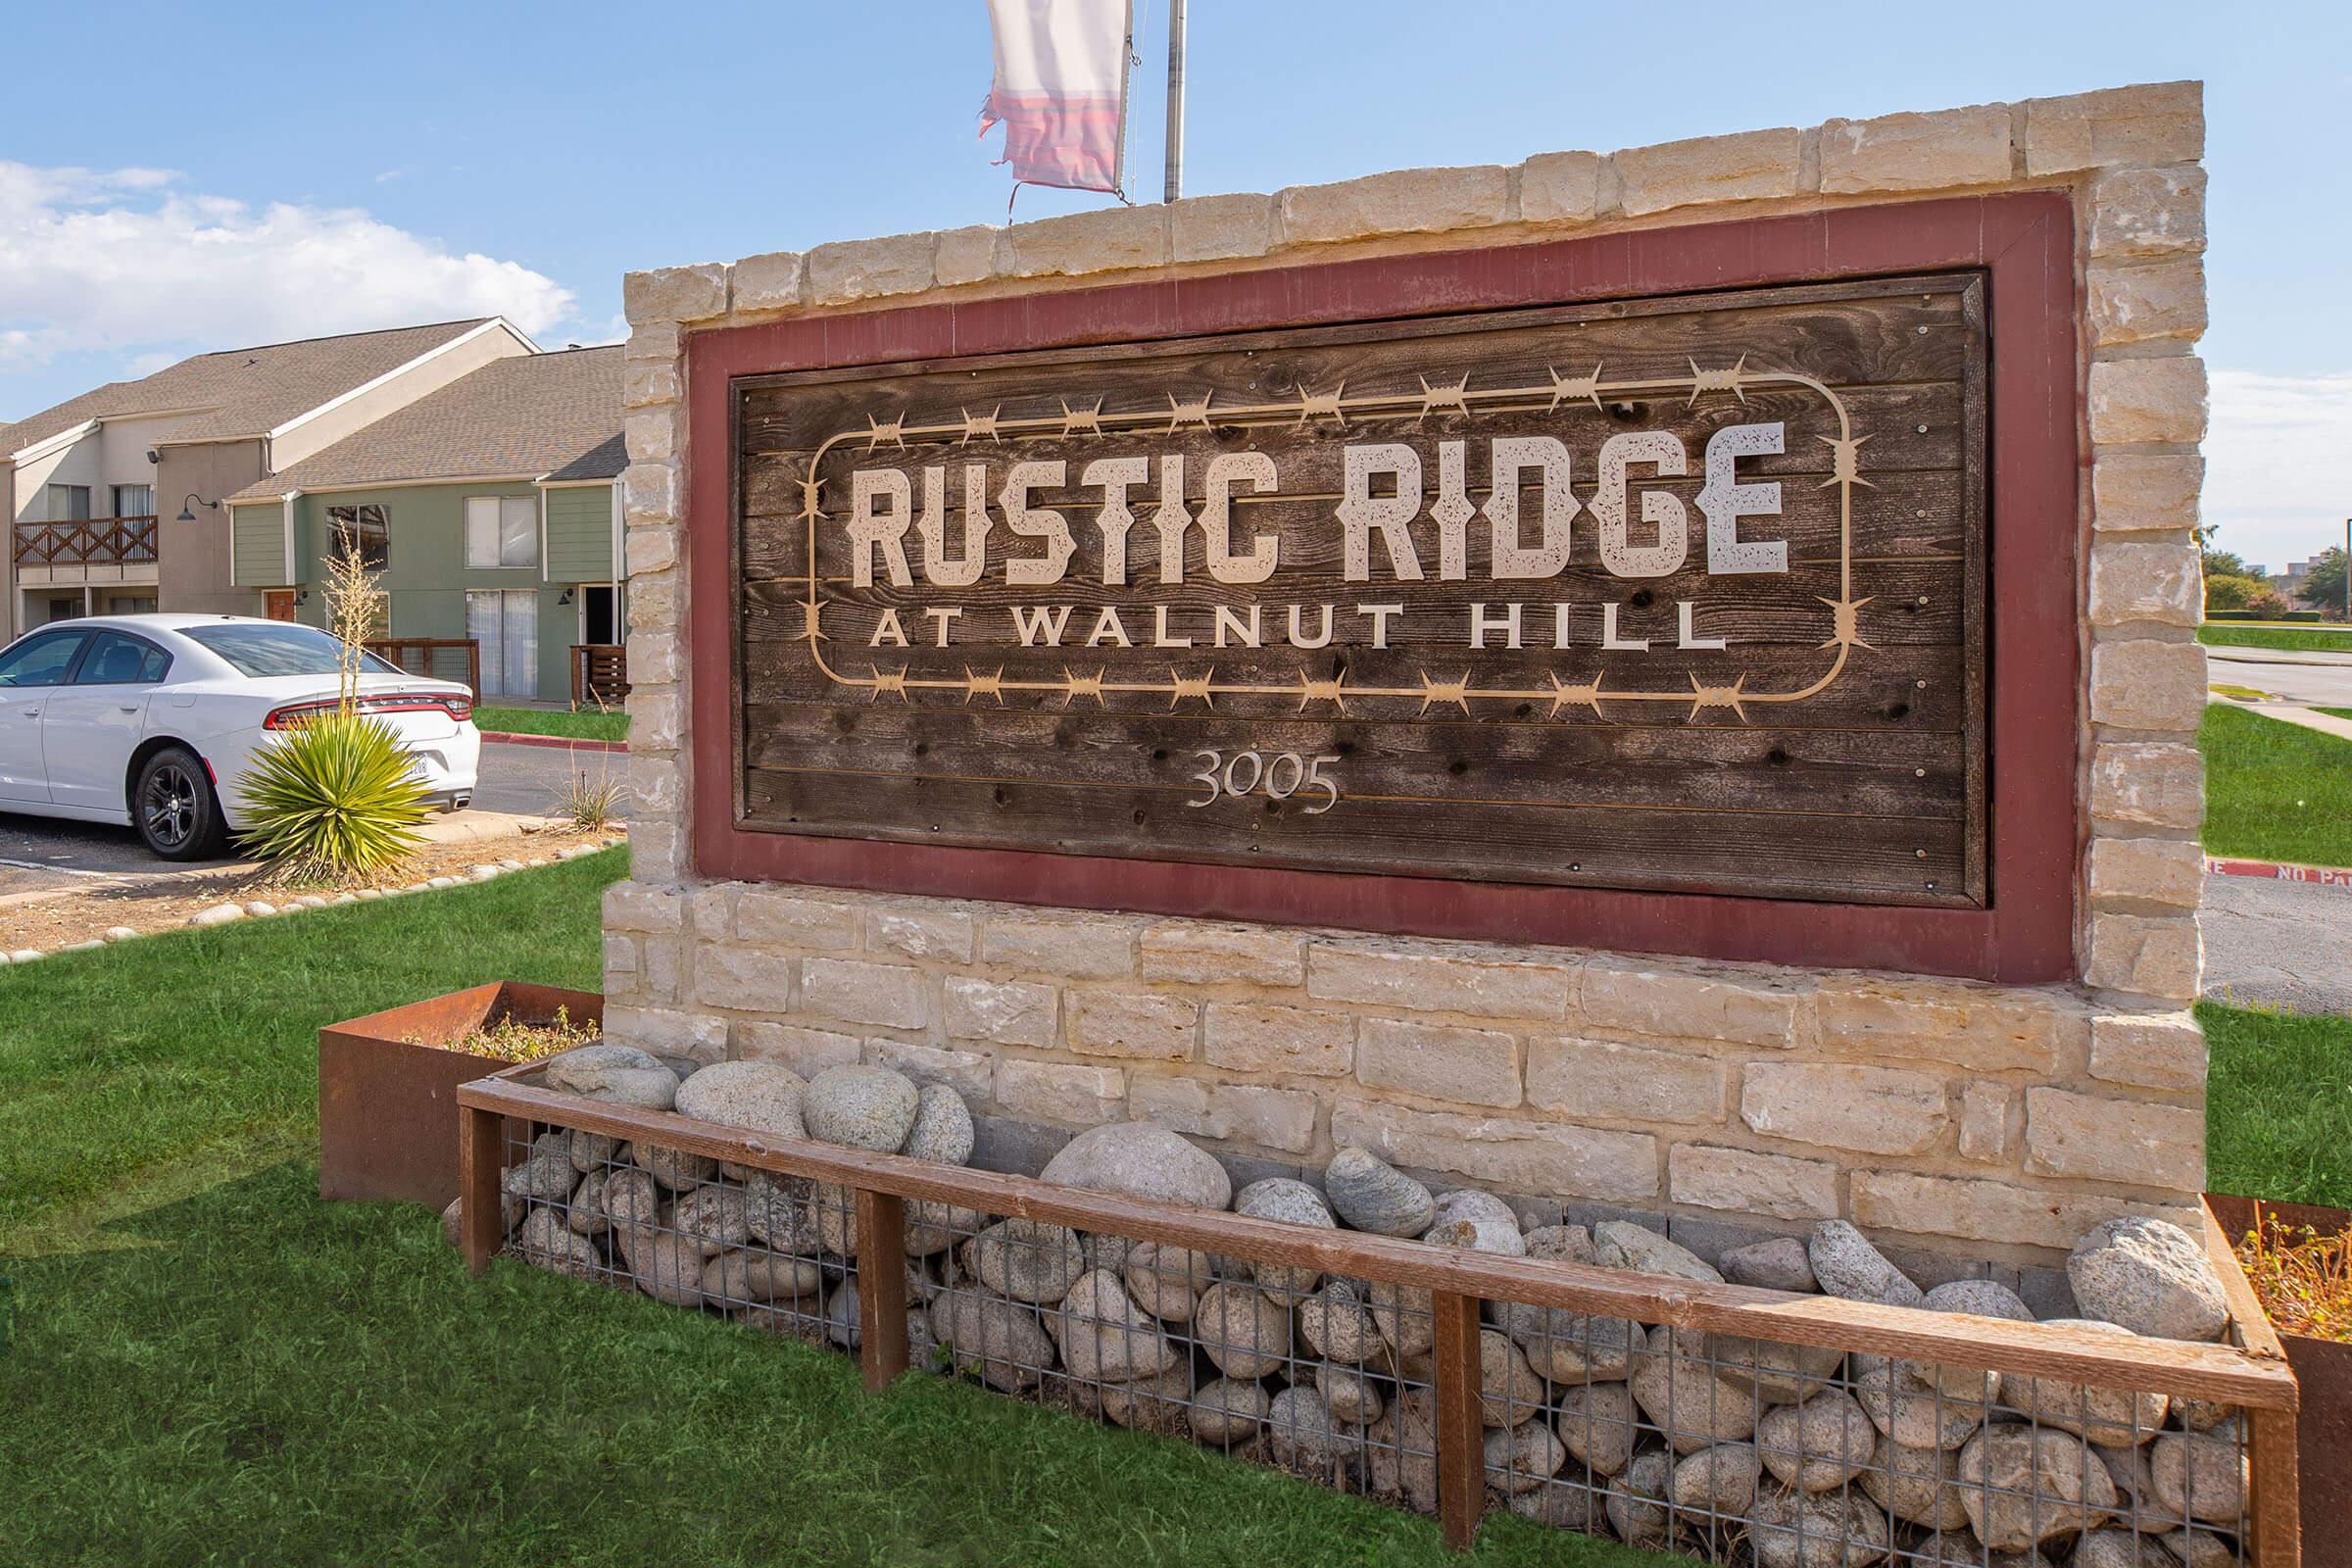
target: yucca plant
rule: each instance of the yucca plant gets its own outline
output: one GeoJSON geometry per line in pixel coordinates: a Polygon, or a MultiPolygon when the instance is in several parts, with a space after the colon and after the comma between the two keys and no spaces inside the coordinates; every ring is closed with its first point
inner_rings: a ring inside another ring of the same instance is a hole
{"type": "Polygon", "coordinates": [[[427,815],[426,787],[392,731],[378,720],[357,712],[331,711],[292,724],[279,744],[260,750],[252,762],[241,791],[246,819],[245,848],[270,862],[277,875],[291,882],[337,882],[373,875],[407,856],[422,842],[414,829],[427,815]]]}

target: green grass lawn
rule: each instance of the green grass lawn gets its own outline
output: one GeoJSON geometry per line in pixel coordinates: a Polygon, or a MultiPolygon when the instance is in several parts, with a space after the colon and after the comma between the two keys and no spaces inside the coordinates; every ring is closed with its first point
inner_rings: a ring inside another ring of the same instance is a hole
{"type": "MultiPolygon", "coordinates": [[[[444,1565],[658,1563],[1247,1565],[1446,1564],[1435,1524],[1176,1443],[1100,1427],[935,1377],[909,1376],[881,1397],[864,1395],[851,1359],[507,1261],[472,1281],[424,1208],[317,1200],[315,1030],[325,1022],[499,977],[596,987],[599,889],[624,865],[616,852],[472,887],[139,942],[0,970],[0,1563],[444,1565]]],[[[1623,1568],[1657,1558],[1496,1514],[1474,1561],[1623,1568]]]]}
{"type": "Polygon", "coordinates": [[[2207,1003],[2196,1008],[2209,1040],[2208,1186],[2212,1191],[2352,1208],[2352,1018],[2328,1015],[2305,1016],[2207,1003]]]}
{"type": "Polygon", "coordinates": [[[2207,622],[2199,626],[2198,639],[2207,646],[2228,646],[2291,651],[2326,651],[2352,652],[2352,627],[2320,623],[2297,624],[2207,622]]]}
{"type": "Polygon", "coordinates": [[[2331,865],[2352,865],[2352,742],[2221,704],[2208,706],[2199,740],[2207,765],[2207,803],[2202,834],[2205,847],[2210,853],[2331,865]]]}
{"type": "Polygon", "coordinates": [[[627,717],[621,710],[550,710],[490,706],[476,708],[472,714],[477,727],[486,732],[555,736],[567,738],[620,742],[627,739],[627,717]]]}

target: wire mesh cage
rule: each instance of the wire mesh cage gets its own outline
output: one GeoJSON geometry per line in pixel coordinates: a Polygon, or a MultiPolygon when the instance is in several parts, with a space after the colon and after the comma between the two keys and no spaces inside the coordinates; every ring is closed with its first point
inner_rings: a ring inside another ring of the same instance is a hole
{"type": "Polygon", "coordinates": [[[1593,1268],[1575,1226],[1531,1233],[1519,1257],[1172,1205],[800,1141],[766,1144],[720,1126],[549,1092],[511,1074],[466,1086],[466,1250],[477,1265],[496,1252],[858,1355],[873,1388],[913,1367],[1216,1450],[1438,1517],[1460,1546],[1489,1510],[1742,1568],[2269,1568],[2297,1561],[2291,1377],[2242,1317],[2236,1348],[2146,1340],[2101,1322],[2034,1322],[2023,1300],[1990,1280],[1950,1288],[1943,1313],[1593,1268]]]}

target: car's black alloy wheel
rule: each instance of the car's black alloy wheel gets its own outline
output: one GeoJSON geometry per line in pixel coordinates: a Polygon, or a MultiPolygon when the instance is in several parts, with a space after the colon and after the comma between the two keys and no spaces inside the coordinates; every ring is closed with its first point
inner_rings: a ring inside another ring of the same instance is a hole
{"type": "Polygon", "coordinates": [[[149,759],[141,768],[131,801],[133,823],[149,850],[162,858],[177,860],[200,859],[220,854],[225,838],[220,810],[201,760],[182,747],[169,747],[149,759]]]}

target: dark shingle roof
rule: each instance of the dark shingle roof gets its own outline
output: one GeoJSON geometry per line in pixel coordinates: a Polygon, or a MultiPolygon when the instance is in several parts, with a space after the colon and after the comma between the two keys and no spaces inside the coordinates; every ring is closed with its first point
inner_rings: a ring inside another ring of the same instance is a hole
{"type": "Polygon", "coordinates": [[[190,411],[188,418],[162,434],[165,441],[256,438],[484,324],[485,318],[320,338],[198,355],[137,381],[114,382],[0,429],[0,458],[73,429],[90,418],[190,411]]]}
{"type": "Polygon", "coordinates": [[[627,465],[621,442],[623,348],[614,346],[500,359],[388,416],[280,472],[256,482],[232,499],[273,498],[293,489],[311,490],[421,480],[511,475],[607,479],[627,465]]]}

